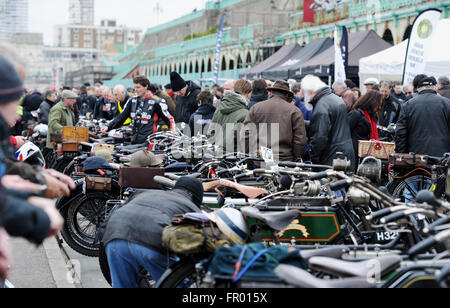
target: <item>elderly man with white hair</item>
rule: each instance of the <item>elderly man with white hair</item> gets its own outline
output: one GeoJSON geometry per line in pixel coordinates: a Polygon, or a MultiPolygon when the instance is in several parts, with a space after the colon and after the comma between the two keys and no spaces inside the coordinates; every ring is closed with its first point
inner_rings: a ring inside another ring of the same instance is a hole
{"type": "Polygon", "coordinates": [[[344,156],[351,161],[353,168],[355,165],[355,157],[349,125],[347,121],[347,108],[345,102],[331,91],[329,87],[317,77],[312,75],[308,75],[302,80],[301,85],[303,95],[305,102],[312,104],[314,108],[310,126],[311,158],[312,162],[317,164],[332,165],[334,159],[344,156]]]}
{"type": "MultiPolygon", "coordinates": [[[[122,85],[118,84],[113,90],[113,94],[116,102],[117,102],[117,107],[120,115],[123,111],[124,111],[131,98],[128,93],[126,88],[122,85]]],[[[124,125],[128,125],[132,122],[131,118],[128,118],[124,123],[124,125]]]]}
{"type": "Polygon", "coordinates": [[[334,91],[334,93],[340,97],[342,97],[345,92],[348,88],[346,83],[345,82],[341,80],[337,80],[333,85],[332,87],[334,91]]]}
{"type": "Polygon", "coordinates": [[[93,119],[100,120],[105,119],[110,120],[114,119],[119,113],[118,109],[117,104],[113,95],[112,89],[106,86],[102,86],[101,89],[102,96],[97,100],[95,111],[94,109],[93,119]]]}

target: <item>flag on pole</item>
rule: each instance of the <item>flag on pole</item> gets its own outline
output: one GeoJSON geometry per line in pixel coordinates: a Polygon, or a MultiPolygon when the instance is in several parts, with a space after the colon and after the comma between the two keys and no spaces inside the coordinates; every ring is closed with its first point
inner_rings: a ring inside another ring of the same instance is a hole
{"type": "Polygon", "coordinates": [[[335,47],[335,81],[342,80],[340,81],[345,81],[346,79],[345,65],[342,53],[340,44],[338,42],[338,30],[336,25],[335,27],[334,37],[335,47]]]}
{"type": "Polygon", "coordinates": [[[429,53],[431,49],[441,15],[441,11],[437,9],[428,9],[421,12],[416,18],[413,25],[408,45],[405,61],[403,77],[403,85],[407,86],[411,84],[416,76],[424,73],[429,53]]]}
{"type": "Polygon", "coordinates": [[[222,45],[223,31],[226,13],[226,11],[222,14],[218,31],[218,36],[216,48],[216,53],[214,71],[214,83],[216,84],[218,83],[219,67],[220,61],[220,57],[222,45]]]}
{"type": "Polygon", "coordinates": [[[348,31],[346,27],[344,26],[343,25],[342,33],[342,37],[340,46],[341,48],[341,52],[344,64],[344,70],[347,76],[348,70],[349,44],[348,35],[348,31]]]}
{"type": "Polygon", "coordinates": [[[309,22],[314,23],[315,19],[314,13],[315,15],[315,10],[313,6],[314,2],[314,0],[304,0],[303,13],[303,22],[309,22]]]}

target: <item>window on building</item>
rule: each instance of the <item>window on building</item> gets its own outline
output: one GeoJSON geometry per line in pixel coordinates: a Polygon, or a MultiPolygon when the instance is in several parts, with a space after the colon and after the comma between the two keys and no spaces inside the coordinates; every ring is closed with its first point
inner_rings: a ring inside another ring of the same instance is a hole
{"type": "Polygon", "coordinates": [[[394,44],[394,40],[393,35],[390,29],[388,29],[390,28],[386,29],[383,35],[383,39],[387,42],[393,45],[394,44]]]}
{"type": "Polygon", "coordinates": [[[240,54],[238,57],[237,68],[240,69],[244,68],[243,62],[240,54]]]}
{"type": "Polygon", "coordinates": [[[208,60],[207,72],[211,72],[212,70],[212,63],[210,57],[208,60]]]}

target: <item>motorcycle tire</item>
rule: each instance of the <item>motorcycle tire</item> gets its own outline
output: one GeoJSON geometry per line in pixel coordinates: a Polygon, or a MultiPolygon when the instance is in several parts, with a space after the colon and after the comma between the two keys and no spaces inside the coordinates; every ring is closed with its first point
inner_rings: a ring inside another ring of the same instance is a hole
{"type": "Polygon", "coordinates": [[[193,286],[197,284],[196,277],[197,273],[195,265],[196,267],[197,262],[190,260],[182,260],[171,267],[161,278],[156,284],[156,288],[198,288],[198,286],[193,286]]]}
{"type": "Polygon", "coordinates": [[[424,189],[430,188],[432,184],[431,177],[430,175],[424,172],[419,171],[413,173],[409,176],[401,179],[396,179],[387,185],[388,192],[392,195],[394,199],[399,199],[404,203],[405,199],[404,193],[406,189],[410,190],[411,195],[415,198],[418,192],[424,189]],[[421,183],[418,187],[418,191],[416,193],[409,188],[411,183],[421,183]]]}
{"type": "Polygon", "coordinates": [[[85,256],[92,257],[98,257],[99,251],[99,245],[94,244],[99,225],[107,219],[110,209],[105,209],[105,205],[108,200],[115,199],[115,197],[102,192],[88,192],[87,194],[81,195],[61,210],[60,212],[65,221],[61,234],[65,241],[72,249],[85,256]],[[85,218],[87,225],[83,227],[80,223],[80,219],[85,218]],[[89,229],[92,230],[91,234],[84,231],[89,229]]]}

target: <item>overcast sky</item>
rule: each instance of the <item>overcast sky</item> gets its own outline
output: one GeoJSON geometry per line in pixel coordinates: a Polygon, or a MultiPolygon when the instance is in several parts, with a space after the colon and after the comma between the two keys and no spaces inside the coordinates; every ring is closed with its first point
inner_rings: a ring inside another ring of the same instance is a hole
{"type": "MultiPolygon", "coordinates": [[[[142,28],[143,32],[148,28],[158,24],[158,19],[154,9],[158,1],[163,11],[159,17],[159,23],[163,23],[192,12],[195,8],[200,9],[204,8],[205,0],[167,0],[163,1],[155,0],[95,0],[95,22],[98,26],[101,19],[116,19],[119,25],[142,28]]],[[[68,0],[29,0],[29,32],[40,32],[44,33],[44,40],[45,44],[49,45],[53,44],[54,39],[53,35],[54,25],[68,23],[68,0]]]]}

